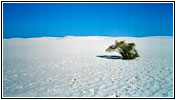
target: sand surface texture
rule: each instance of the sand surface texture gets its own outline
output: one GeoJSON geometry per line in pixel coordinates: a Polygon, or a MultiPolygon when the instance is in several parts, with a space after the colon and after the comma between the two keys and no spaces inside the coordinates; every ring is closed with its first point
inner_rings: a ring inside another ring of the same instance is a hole
{"type": "Polygon", "coordinates": [[[3,96],[6,97],[172,97],[173,95],[173,41],[172,37],[147,37],[143,38],[121,37],[100,37],[96,36],[84,37],[75,37],[70,36],[66,37],[53,37],[31,38],[23,38],[3,39],[3,96]],[[119,54],[116,52],[109,53],[105,52],[106,49],[109,45],[114,44],[114,40],[126,40],[126,42],[133,42],[136,44],[136,48],[140,56],[140,57],[134,60],[123,60],[118,58],[119,54]]]}

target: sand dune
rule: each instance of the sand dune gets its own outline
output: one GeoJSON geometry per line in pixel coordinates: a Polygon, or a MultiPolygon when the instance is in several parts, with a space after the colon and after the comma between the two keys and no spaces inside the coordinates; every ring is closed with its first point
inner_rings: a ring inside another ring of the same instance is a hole
{"type": "Polygon", "coordinates": [[[6,97],[173,97],[173,37],[146,37],[142,38],[126,37],[102,37],[98,36],[82,37],[77,37],[70,36],[66,37],[53,37],[31,38],[20,39],[20,38],[12,39],[3,39],[3,96],[6,97]],[[115,52],[113,53],[108,53],[104,50],[110,45],[114,43],[114,40],[126,40],[126,42],[134,42],[139,53],[140,57],[134,60],[123,60],[118,58],[119,54],[115,52]],[[113,59],[110,57],[116,57],[113,59]]]}

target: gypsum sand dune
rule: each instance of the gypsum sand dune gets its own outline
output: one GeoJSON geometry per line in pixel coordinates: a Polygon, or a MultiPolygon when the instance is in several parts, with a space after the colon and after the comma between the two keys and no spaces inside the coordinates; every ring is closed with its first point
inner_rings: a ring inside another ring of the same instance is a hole
{"type": "Polygon", "coordinates": [[[59,38],[51,37],[42,37],[44,38],[6,39],[3,40],[3,96],[6,97],[172,97],[173,95],[173,38],[158,38],[152,37],[148,38],[120,37],[63,37],[59,38]],[[115,52],[113,53],[108,53],[104,50],[110,45],[114,43],[114,40],[126,40],[126,42],[134,42],[139,53],[140,57],[134,60],[110,59],[99,57],[97,56],[114,56],[118,58],[119,54],[115,52]]]}

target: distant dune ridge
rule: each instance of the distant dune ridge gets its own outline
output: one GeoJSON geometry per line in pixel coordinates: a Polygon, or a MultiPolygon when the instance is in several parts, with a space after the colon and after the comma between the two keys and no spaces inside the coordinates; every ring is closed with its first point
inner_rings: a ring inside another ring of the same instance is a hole
{"type": "Polygon", "coordinates": [[[130,37],[116,37],[94,36],[68,36],[64,37],[52,37],[30,38],[19,38],[3,39],[3,96],[6,97],[76,97],[173,97],[173,37],[171,36],[144,37],[140,38],[130,37]],[[133,60],[124,60],[119,58],[120,54],[115,52],[111,53],[108,53],[105,51],[108,46],[114,43],[115,39],[119,41],[124,40],[129,43],[131,42],[136,44],[136,49],[141,56],[133,60]]]}

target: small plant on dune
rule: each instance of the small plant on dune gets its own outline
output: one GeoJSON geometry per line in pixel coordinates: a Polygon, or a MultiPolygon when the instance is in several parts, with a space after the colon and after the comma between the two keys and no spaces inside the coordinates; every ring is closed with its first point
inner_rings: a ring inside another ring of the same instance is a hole
{"type": "Polygon", "coordinates": [[[136,59],[134,58],[139,57],[139,53],[138,55],[136,48],[135,50],[135,43],[125,43],[125,40],[123,41],[118,42],[116,39],[115,44],[116,45],[113,45],[109,46],[106,50],[107,52],[111,52],[116,51],[120,53],[122,57],[122,59],[136,59]]]}

